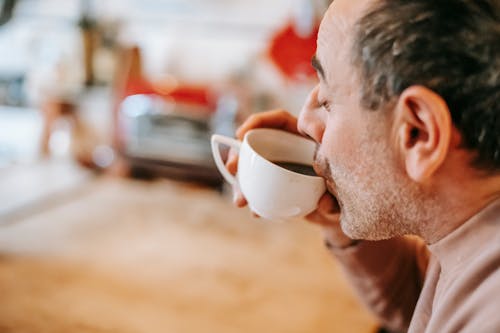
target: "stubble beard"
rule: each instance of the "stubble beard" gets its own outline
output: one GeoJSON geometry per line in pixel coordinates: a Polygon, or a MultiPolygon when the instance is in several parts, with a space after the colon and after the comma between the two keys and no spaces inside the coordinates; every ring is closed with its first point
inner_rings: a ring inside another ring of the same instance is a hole
{"type": "Polygon", "coordinates": [[[360,157],[351,164],[347,165],[334,160],[328,161],[318,155],[317,164],[327,182],[330,192],[334,192],[341,208],[340,221],[343,232],[352,239],[381,240],[408,234],[418,234],[418,226],[426,217],[422,207],[423,197],[418,188],[403,176],[394,166],[394,160],[383,145],[372,140],[367,140],[360,152],[356,155],[360,157]]]}

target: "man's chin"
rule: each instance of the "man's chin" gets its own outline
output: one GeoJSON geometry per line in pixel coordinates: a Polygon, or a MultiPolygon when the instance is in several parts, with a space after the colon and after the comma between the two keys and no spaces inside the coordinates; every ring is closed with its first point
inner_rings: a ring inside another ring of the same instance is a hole
{"type": "Polygon", "coordinates": [[[381,233],[380,230],[375,230],[375,228],[367,228],[361,225],[356,225],[347,219],[343,218],[341,211],[340,220],[340,225],[342,230],[345,235],[352,239],[373,241],[377,241],[389,239],[395,236],[390,234],[381,233]]]}
{"type": "Polygon", "coordinates": [[[352,228],[352,226],[350,226],[348,222],[347,223],[343,217],[342,219],[342,213],[341,211],[340,220],[340,225],[342,230],[345,235],[352,239],[365,239],[364,237],[360,237],[359,232],[356,232],[355,228],[352,228]]]}
{"type": "Polygon", "coordinates": [[[375,232],[366,226],[362,224],[356,223],[353,221],[359,221],[359,219],[348,217],[344,215],[345,210],[341,210],[340,215],[340,227],[342,228],[342,232],[348,237],[352,239],[358,239],[374,241],[379,240],[386,239],[382,237],[379,238],[376,232],[375,232]]]}

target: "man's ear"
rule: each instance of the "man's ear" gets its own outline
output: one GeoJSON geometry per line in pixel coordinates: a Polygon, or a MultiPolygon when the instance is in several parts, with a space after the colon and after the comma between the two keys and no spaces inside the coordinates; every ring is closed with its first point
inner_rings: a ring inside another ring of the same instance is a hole
{"type": "Polygon", "coordinates": [[[451,116],[447,104],[441,96],[429,89],[422,86],[412,86],[403,91],[398,100],[395,110],[395,128],[401,156],[405,165],[406,171],[410,178],[417,182],[423,182],[433,175],[442,164],[446,157],[449,149],[452,129],[452,125],[451,116]]]}

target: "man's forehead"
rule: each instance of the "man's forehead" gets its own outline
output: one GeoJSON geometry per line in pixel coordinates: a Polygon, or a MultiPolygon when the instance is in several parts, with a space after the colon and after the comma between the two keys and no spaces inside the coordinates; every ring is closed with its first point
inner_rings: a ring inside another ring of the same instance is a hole
{"type": "Polygon", "coordinates": [[[355,24],[376,0],[334,0],[324,15],[321,26],[324,30],[334,29],[347,36],[355,24]]]}
{"type": "Polygon", "coordinates": [[[332,75],[329,71],[330,64],[335,58],[347,56],[350,49],[350,44],[353,40],[354,26],[375,0],[335,0],[330,6],[324,16],[321,23],[318,36],[317,55],[318,60],[326,70],[326,76],[332,75]]]}

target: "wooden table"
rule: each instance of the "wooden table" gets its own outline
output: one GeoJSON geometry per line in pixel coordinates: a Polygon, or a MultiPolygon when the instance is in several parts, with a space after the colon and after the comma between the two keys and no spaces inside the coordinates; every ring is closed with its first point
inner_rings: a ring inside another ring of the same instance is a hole
{"type": "Polygon", "coordinates": [[[172,181],[139,182],[104,178],[98,178],[87,181],[84,191],[73,191],[70,198],[27,217],[0,226],[0,332],[218,332],[376,332],[376,322],[357,302],[335,262],[323,248],[321,238],[316,227],[300,221],[285,223],[269,223],[251,217],[247,210],[233,207],[229,198],[209,189],[172,181]]]}

